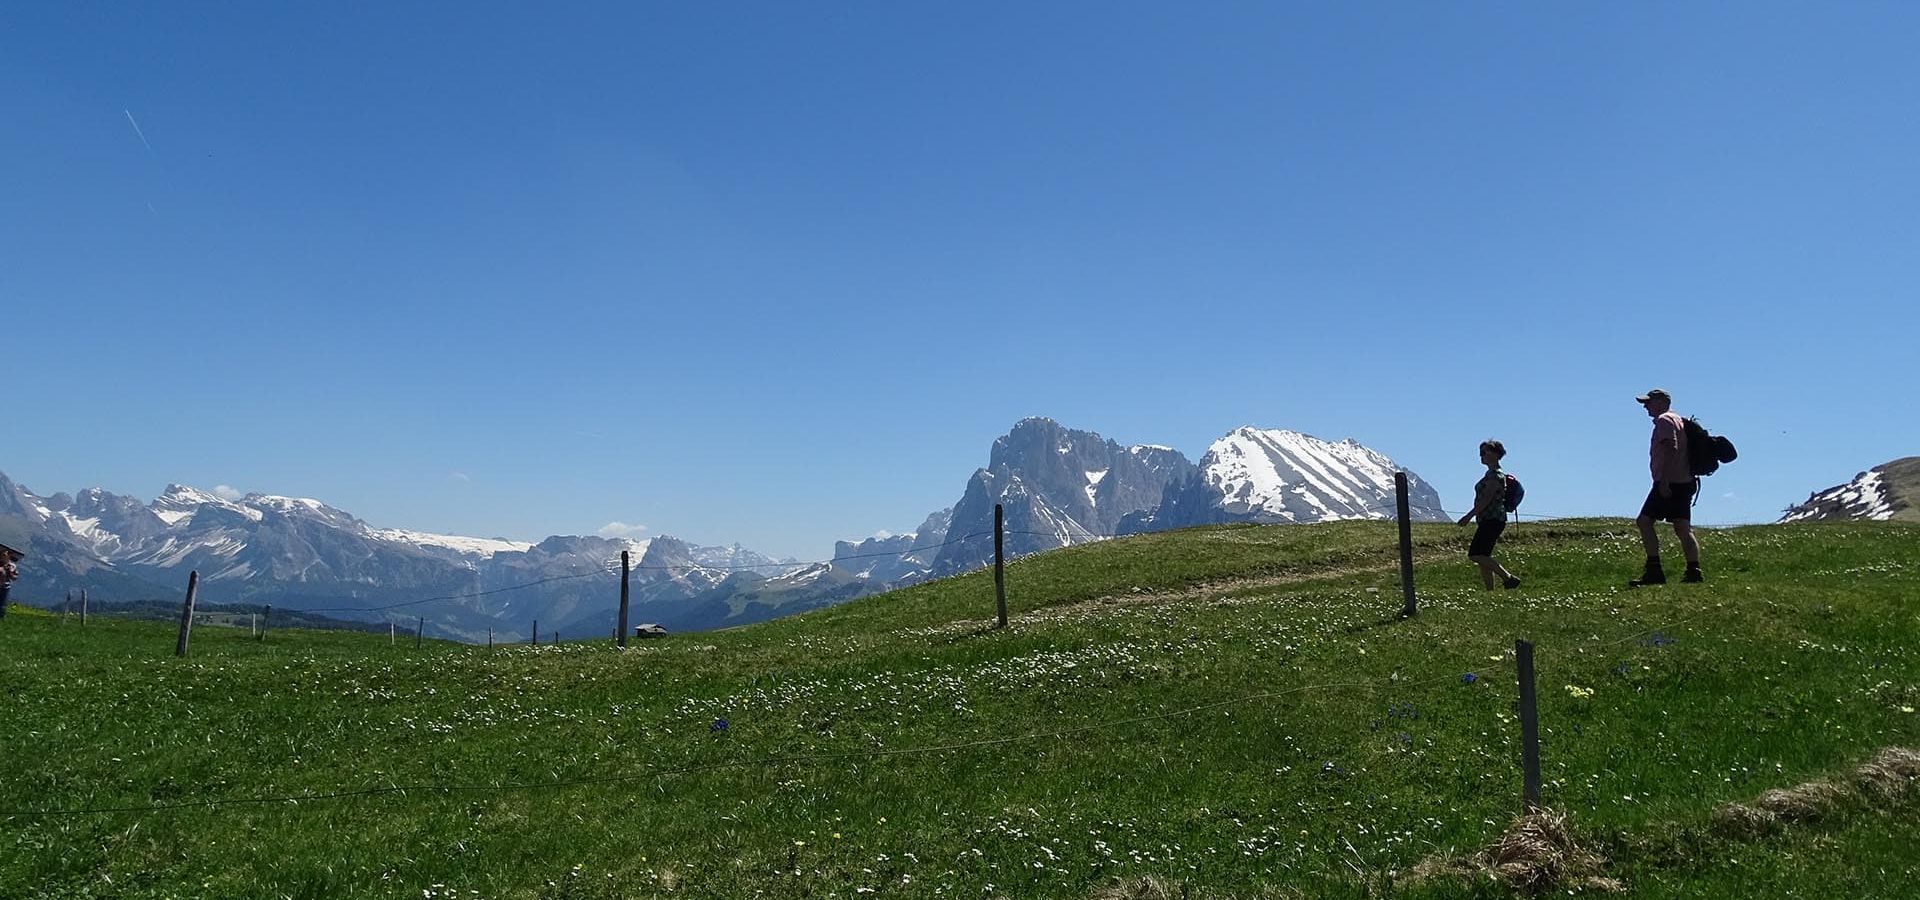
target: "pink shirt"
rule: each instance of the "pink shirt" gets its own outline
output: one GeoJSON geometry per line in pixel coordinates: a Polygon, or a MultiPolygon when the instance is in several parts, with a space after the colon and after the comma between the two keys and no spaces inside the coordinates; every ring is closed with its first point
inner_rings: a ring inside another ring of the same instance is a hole
{"type": "Polygon", "coordinates": [[[1650,453],[1650,472],[1654,482],[1689,483],[1694,480],[1687,459],[1687,440],[1682,416],[1672,410],[1654,417],[1650,453]]]}

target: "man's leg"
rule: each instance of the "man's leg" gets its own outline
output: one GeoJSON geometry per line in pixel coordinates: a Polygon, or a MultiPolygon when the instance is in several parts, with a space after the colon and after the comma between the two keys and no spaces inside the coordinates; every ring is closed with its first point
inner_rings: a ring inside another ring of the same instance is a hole
{"type": "Polygon", "coordinates": [[[1492,568],[1492,575],[1505,587],[1510,589],[1518,586],[1519,580],[1498,561],[1497,557],[1490,557],[1492,568]]]}
{"type": "Polygon", "coordinates": [[[1672,526],[1682,547],[1685,558],[1689,567],[1698,568],[1700,560],[1698,542],[1690,527],[1690,520],[1673,520],[1672,526]]]}
{"type": "Polygon", "coordinates": [[[1688,519],[1675,519],[1672,524],[1677,538],[1682,548],[1686,560],[1687,570],[1683,580],[1691,582],[1704,580],[1700,573],[1700,559],[1698,541],[1692,530],[1688,519]]]}
{"type": "Polygon", "coordinates": [[[1494,570],[1496,564],[1491,556],[1475,556],[1470,558],[1479,568],[1484,588],[1488,590],[1493,590],[1495,586],[1494,577],[1494,570]]]}
{"type": "Polygon", "coordinates": [[[1662,584],[1666,581],[1660,557],[1660,547],[1656,529],[1656,520],[1644,510],[1636,520],[1646,553],[1646,560],[1641,577],[1630,582],[1631,585],[1650,584],[1662,584]]]}

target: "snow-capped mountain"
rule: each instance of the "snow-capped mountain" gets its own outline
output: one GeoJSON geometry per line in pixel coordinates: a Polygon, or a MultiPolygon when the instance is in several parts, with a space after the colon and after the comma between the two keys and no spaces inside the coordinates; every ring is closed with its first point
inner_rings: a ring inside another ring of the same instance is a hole
{"type": "Polygon", "coordinates": [[[959,542],[942,547],[931,569],[936,577],[977,568],[993,560],[993,506],[1002,505],[1005,519],[1005,550],[1012,557],[1111,536],[1127,515],[1157,507],[1167,486],[1189,475],[1194,466],[1185,456],[1170,448],[1152,445],[1123,446],[1096,433],[1065,428],[1049,418],[1023,418],[992,446],[988,467],[975,471],[953,512],[945,540],[959,542]]]}
{"type": "MultiPolygon", "coordinates": [[[[1394,474],[1400,468],[1389,458],[1350,439],[1333,443],[1287,429],[1262,430],[1250,426],[1239,428],[1211,444],[1194,474],[1170,487],[1159,509],[1130,519],[1122,530],[1128,533],[1231,522],[1300,523],[1343,519],[1389,519],[1396,516],[1394,474]]],[[[1442,521],[1448,519],[1436,490],[1413,473],[1408,472],[1410,512],[1415,520],[1442,521]]]]}
{"type": "Polygon", "coordinates": [[[1858,474],[1847,483],[1810,494],[1807,500],[1787,509],[1780,522],[1789,522],[1865,519],[1869,520],[1920,519],[1920,505],[1916,505],[1916,494],[1920,494],[1920,457],[1906,457],[1858,474]]]}
{"type": "MultiPolygon", "coordinates": [[[[21,601],[38,593],[51,599],[58,591],[84,586],[109,595],[144,596],[153,586],[121,571],[68,536],[41,527],[51,505],[71,510],[74,498],[63,495],[42,499],[0,474],[0,542],[28,553],[31,561],[22,568],[20,581],[15,584],[14,598],[21,601]]],[[[119,505],[105,500],[99,512],[107,513],[119,505]]],[[[99,520],[111,516],[95,516],[87,529],[99,528],[99,520]]]]}
{"type": "Polygon", "coordinates": [[[610,632],[615,614],[620,552],[627,551],[635,567],[632,580],[634,602],[672,604],[712,590],[734,571],[752,569],[774,577],[798,568],[742,547],[699,547],[665,536],[639,541],[593,537],[552,537],[536,543],[379,528],[317,500],[265,494],[226,496],[175,484],[150,504],[97,489],[40,497],[0,476],[0,517],[12,518],[29,536],[35,558],[21,586],[23,594],[87,587],[102,601],[176,597],[189,569],[200,572],[203,603],[265,603],[289,609],[340,609],[339,613],[432,597],[456,597],[390,613],[370,612],[360,618],[420,614],[430,619],[429,633],[482,638],[490,627],[513,632],[539,617],[543,629],[568,629],[582,635],[610,632]]]}
{"type": "Polygon", "coordinates": [[[861,581],[879,585],[889,585],[913,583],[930,577],[933,565],[944,542],[952,519],[953,509],[949,508],[931,514],[914,532],[871,537],[860,541],[836,541],[833,566],[861,581]]]}
{"type": "MultiPolygon", "coordinates": [[[[1214,442],[1198,467],[1173,448],[1157,445],[1122,446],[1093,432],[1070,429],[1046,418],[1027,418],[993,443],[988,466],[974,472],[960,501],[947,514],[937,513],[915,533],[836,544],[836,567],[870,582],[877,591],[976,568],[992,561],[993,505],[1002,505],[1009,558],[1111,536],[1227,522],[1297,523],[1356,518],[1391,519],[1394,515],[1396,465],[1391,459],[1352,440],[1332,443],[1293,431],[1241,428],[1214,442]],[[906,557],[872,556],[930,546],[906,557]]],[[[1409,472],[1410,508],[1416,520],[1446,520],[1438,492],[1416,475],[1409,472]]]]}

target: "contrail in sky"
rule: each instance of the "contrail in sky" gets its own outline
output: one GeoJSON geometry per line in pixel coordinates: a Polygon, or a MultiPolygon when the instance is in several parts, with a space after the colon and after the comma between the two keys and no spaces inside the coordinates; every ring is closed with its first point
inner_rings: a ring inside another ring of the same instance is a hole
{"type": "Polygon", "coordinates": [[[130,111],[123,108],[123,112],[128,120],[134,131],[148,151],[152,153],[153,149],[144,134],[137,122],[132,115],[130,111]]]}

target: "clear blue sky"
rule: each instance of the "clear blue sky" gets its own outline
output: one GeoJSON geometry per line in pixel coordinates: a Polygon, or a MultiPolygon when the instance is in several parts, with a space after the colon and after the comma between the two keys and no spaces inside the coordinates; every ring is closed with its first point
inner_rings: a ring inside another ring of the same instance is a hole
{"type": "Polygon", "coordinates": [[[907,528],[957,498],[994,438],[1025,414],[1199,455],[1213,439],[1245,423],[1362,440],[1433,480],[1453,506],[1469,493],[1480,438],[1503,438],[1539,512],[1632,514],[1643,491],[1647,421],[1631,396],[1655,384],[1740,444],[1744,459],[1710,481],[1702,521],[1768,521],[1785,504],[1920,447],[1912,410],[1920,275],[1920,8],[1910,4],[883,4],[330,4],[302,13],[271,4],[13,4],[0,14],[0,369],[10,406],[0,424],[0,470],[44,493],[96,485],[149,498],[170,481],[322,498],[379,525],[529,539],[625,522],[692,539],[818,559],[836,538],[907,528]]]}

